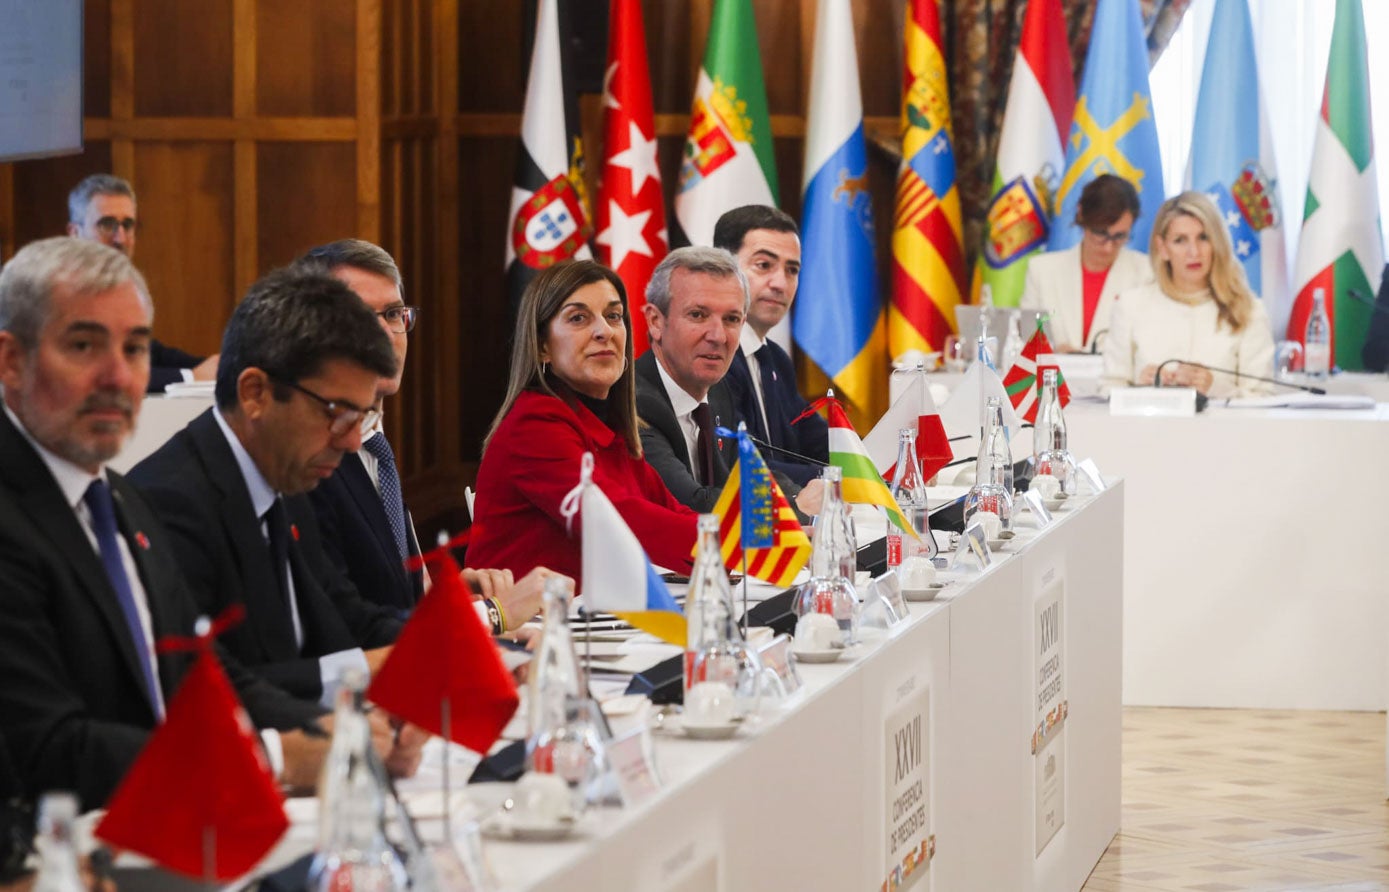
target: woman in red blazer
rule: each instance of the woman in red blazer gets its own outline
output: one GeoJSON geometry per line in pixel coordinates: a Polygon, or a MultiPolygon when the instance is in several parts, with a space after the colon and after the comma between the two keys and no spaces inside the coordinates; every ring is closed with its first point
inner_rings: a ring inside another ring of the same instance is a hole
{"type": "Polygon", "coordinates": [[[468,548],[470,565],[511,569],[517,577],[540,565],[579,579],[581,575],[580,518],[576,515],[568,528],[559,506],[578,482],[584,452],[594,454],[593,481],[612,502],[654,563],[677,571],[691,568],[697,514],[674,499],[656,472],[643,459],[637,424],[630,316],[623,281],[611,270],[593,261],[573,261],[550,267],[533,280],[522,297],[511,359],[508,393],[486,439],[477,485],[474,522],[468,548]]]}

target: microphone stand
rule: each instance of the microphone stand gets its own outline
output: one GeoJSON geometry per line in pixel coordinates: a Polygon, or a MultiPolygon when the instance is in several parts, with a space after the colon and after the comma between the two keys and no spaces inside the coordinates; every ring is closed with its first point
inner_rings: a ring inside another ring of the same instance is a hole
{"type": "MultiPolygon", "coordinates": [[[[1298,390],[1315,395],[1327,395],[1325,389],[1319,387],[1298,384],[1267,377],[1254,375],[1234,370],[1220,368],[1198,362],[1174,358],[1166,360],[1159,364],[1154,373],[1153,387],[1164,387],[1161,378],[1162,370],[1171,364],[1184,364],[1214,372],[1230,375],[1237,379],[1244,379],[1261,382],[1298,390]]],[[[1209,402],[1209,397],[1198,391],[1196,395],[1196,412],[1204,411],[1209,402]]]]}

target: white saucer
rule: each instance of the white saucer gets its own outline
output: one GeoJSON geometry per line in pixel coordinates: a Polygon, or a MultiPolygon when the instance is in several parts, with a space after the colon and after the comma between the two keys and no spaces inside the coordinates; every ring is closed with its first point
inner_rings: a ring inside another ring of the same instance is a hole
{"type": "Polygon", "coordinates": [[[903,588],[902,593],[905,600],[911,602],[921,602],[934,600],[935,598],[949,583],[937,581],[929,584],[925,589],[911,589],[903,588]]]}
{"type": "Polygon", "coordinates": [[[730,738],[737,732],[739,726],[737,722],[731,722],[716,724],[692,724],[682,718],[681,727],[684,734],[692,739],[709,740],[718,740],[730,738]]]}
{"type": "Polygon", "coordinates": [[[1000,538],[990,539],[987,540],[990,548],[993,551],[998,551],[1008,544],[1012,541],[1012,537],[1005,538],[1001,537],[1000,538]]]}
{"type": "Polygon", "coordinates": [[[808,650],[796,649],[793,644],[792,652],[799,662],[810,663],[829,663],[837,661],[843,654],[846,648],[830,648],[822,650],[808,650]]]}
{"type": "Polygon", "coordinates": [[[1061,509],[1069,501],[1069,497],[1059,497],[1052,499],[1043,499],[1044,505],[1051,511],[1056,511],[1061,509]]]}
{"type": "Polygon", "coordinates": [[[484,834],[498,839],[531,842],[548,842],[563,839],[569,836],[575,831],[578,821],[574,816],[563,817],[554,822],[535,822],[524,821],[504,813],[496,813],[480,823],[480,829],[484,834]]]}

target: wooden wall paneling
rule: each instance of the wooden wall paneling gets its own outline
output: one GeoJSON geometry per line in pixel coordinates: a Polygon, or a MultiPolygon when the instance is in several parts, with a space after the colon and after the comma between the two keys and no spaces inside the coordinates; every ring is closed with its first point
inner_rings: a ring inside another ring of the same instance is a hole
{"type": "MultiPolygon", "coordinates": [[[[110,116],[113,121],[122,120],[127,121],[134,117],[135,110],[134,87],[135,83],[136,51],[134,0],[112,0],[110,11],[110,57],[111,75],[109,89],[110,116]]],[[[111,163],[110,172],[128,178],[133,175],[134,157],[132,141],[127,137],[110,140],[111,163]]],[[[84,124],[84,131],[90,128],[84,124]]]]}
{"type": "Polygon", "coordinates": [[[112,48],[112,0],[86,0],[83,4],[83,112],[85,117],[107,117],[111,116],[112,48]]]}
{"type": "Polygon", "coordinates": [[[194,353],[209,355],[219,351],[223,326],[240,296],[235,274],[235,241],[231,226],[235,188],[233,144],[218,142],[136,143],[134,181],[138,184],[140,231],[135,260],[145,274],[156,306],[155,331],[160,339],[194,353]]]}
{"type": "Polygon", "coordinates": [[[694,86],[694,78],[704,49],[702,36],[698,37],[691,33],[693,25],[689,0],[646,0],[643,7],[648,53],[648,63],[652,89],[653,107],[657,115],[657,133],[665,133],[668,128],[662,128],[661,116],[670,114],[681,115],[688,121],[694,86]]]}
{"type": "Polygon", "coordinates": [[[358,130],[356,147],[356,237],[375,242],[380,242],[380,186],[382,31],[382,0],[357,0],[357,69],[356,110],[358,130]]]}
{"type": "MultiPolygon", "coordinates": [[[[256,198],[258,193],[256,143],[243,135],[233,141],[232,223],[233,241],[233,306],[260,275],[257,206],[256,198]]],[[[232,116],[234,122],[252,121],[257,117],[258,49],[258,32],[255,0],[233,0],[233,79],[232,116]]]]}
{"type": "Polygon", "coordinates": [[[432,261],[431,302],[435,318],[428,323],[433,326],[431,391],[420,405],[419,416],[433,419],[433,435],[443,467],[456,470],[465,459],[462,446],[461,389],[466,386],[462,379],[460,355],[461,276],[464,257],[460,249],[460,173],[458,123],[460,72],[460,42],[448,36],[460,34],[460,8],[456,0],[434,0],[432,31],[445,37],[434,42],[430,110],[439,124],[433,160],[434,177],[434,210],[431,231],[432,261]]]}
{"type": "Polygon", "coordinates": [[[458,4],[458,30],[459,40],[456,80],[458,103],[452,107],[462,112],[518,114],[522,108],[531,47],[524,44],[524,3],[513,0],[469,0],[458,4]]]}
{"type": "Polygon", "coordinates": [[[290,3],[279,0],[257,0],[254,4],[254,27],[256,35],[257,114],[275,116],[352,117],[355,113],[356,20],[353,6],[338,0],[300,0],[290,3]]]}
{"type": "MultiPolygon", "coordinates": [[[[138,117],[229,116],[233,110],[233,0],[199,0],[194,4],[183,0],[142,0],[132,3],[133,57],[133,114],[138,117]]],[[[132,0],[115,0],[117,7],[132,0]]],[[[113,103],[113,116],[120,117],[113,103]]]]}
{"type": "Polygon", "coordinates": [[[87,141],[83,154],[20,162],[1,166],[12,171],[13,209],[8,217],[12,241],[4,247],[9,253],[36,239],[64,234],[68,218],[66,202],[68,191],[90,173],[109,171],[112,166],[110,143],[87,141]]]}
{"type": "Polygon", "coordinates": [[[308,247],[340,238],[358,236],[376,241],[376,235],[359,235],[357,197],[353,190],[358,163],[356,146],[350,143],[312,142],[263,142],[255,145],[257,175],[256,212],[256,242],[261,268],[266,270],[286,264],[308,247]]]}

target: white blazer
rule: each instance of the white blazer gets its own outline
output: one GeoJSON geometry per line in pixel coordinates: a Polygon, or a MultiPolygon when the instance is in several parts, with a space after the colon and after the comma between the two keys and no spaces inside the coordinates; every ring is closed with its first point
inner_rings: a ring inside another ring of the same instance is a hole
{"type": "Polygon", "coordinates": [[[1110,314],[1117,293],[1154,281],[1154,276],[1148,255],[1128,249],[1121,250],[1105,281],[1090,329],[1089,338],[1082,341],[1084,327],[1083,284],[1079,245],[1066,250],[1035,255],[1029,259],[1020,308],[1049,313],[1048,329],[1054,346],[1068,345],[1072,349],[1090,349],[1097,336],[1110,328],[1110,314]]]}

